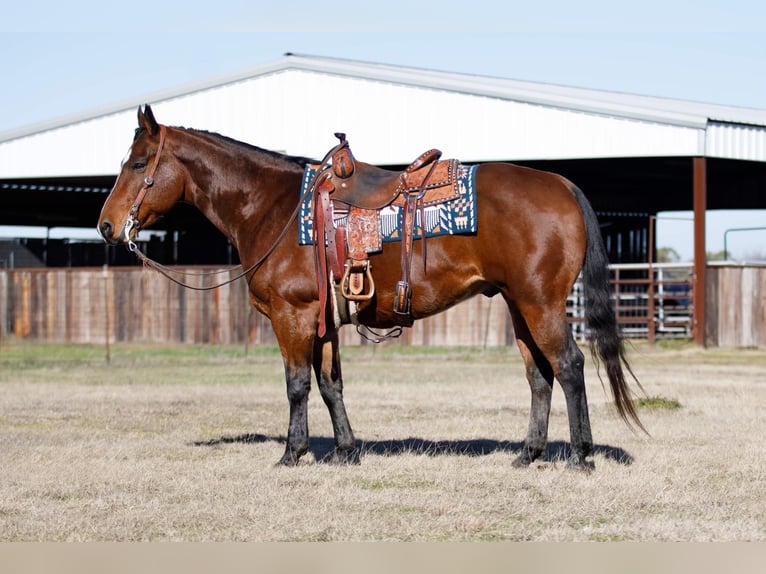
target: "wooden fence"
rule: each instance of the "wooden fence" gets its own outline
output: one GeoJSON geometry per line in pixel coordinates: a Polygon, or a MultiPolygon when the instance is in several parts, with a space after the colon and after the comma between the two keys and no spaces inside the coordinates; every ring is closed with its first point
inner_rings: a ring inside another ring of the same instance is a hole
{"type": "MultiPolygon", "coordinates": [[[[123,342],[167,343],[270,344],[275,342],[269,321],[249,306],[245,282],[241,281],[210,291],[194,291],[178,286],[157,273],[134,267],[115,267],[106,269],[28,269],[0,270],[0,338],[36,341],[88,343],[123,342]]],[[[616,266],[612,270],[618,319],[628,338],[691,338],[691,308],[694,299],[691,291],[690,266],[616,266]]],[[[711,346],[765,346],[766,340],[766,266],[709,266],[707,274],[706,343],[711,346]]],[[[436,316],[417,322],[399,338],[386,344],[446,346],[500,346],[513,343],[513,330],[508,312],[502,299],[478,296],[436,316]]],[[[576,284],[568,303],[568,312],[576,337],[585,338],[581,287],[576,284]]],[[[352,325],[341,329],[341,342],[346,345],[367,344],[352,325]]],[[[201,286],[203,279],[200,275],[187,277],[187,281],[201,286]]],[[[182,270],[197,273],[214,269],[196,267],[182,270]]],[[[235,271],[225,271],[216,278],[221,281],[235,271]]]]}
{"type": "MultiPolygon", "coordinates": [[[[0,270],[0,337],[53,342],[97,343],[116,342],[250,344],[266,344],[276,342],[269,320],[250,307],[245,281],[240,281],[209,291],[199,291],[183,288],[154,272],[135,267],[117,267],[105,269],[30,269],[0,270]]],[[[507,311],[501,301],[477,297],[440,315],[418,322],[389,344],[451,346],[485,345],[490,346],[505,345],[514,340],[507,311]]],[[[343,344],[367,344],[351,325],[340,330],[343,344]]],[[[184,277],[187,283],[198,286],[204,285],[201,275],[184,277]]],[[[195,273],[215,271],[217,269],[196,267],[179,271],[195,273]]],[[[225,280],[237,271],[225,271],[216,276],[216,282],[225,280]]]]}
{"type": "Polygon", "coordinates": [[[708,266],[706,270],[706,288],[707,296],[705,337],[707,346],[736,347],[766,347],[766,265],[741,265],[724,263],[708,266]]]}

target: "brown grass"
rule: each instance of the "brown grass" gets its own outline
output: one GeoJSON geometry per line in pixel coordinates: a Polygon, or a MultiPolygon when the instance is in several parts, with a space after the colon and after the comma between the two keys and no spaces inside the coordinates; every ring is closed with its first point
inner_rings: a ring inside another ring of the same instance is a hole
{"type": "Polygon", "coordinates": [[[316,462],[333,446],[328,415],[316,389],[311,400],[312,451],[298,468],[275,467],[284,447],[288,413],[280,360],[274,352],[244,358],[217,350],[175,350],[159,356],[149,349],[116,350],[111,366],[91,354],[67,359],[81,350],[41,352],[30,361],[8,346],[0,347],[0,453],[0,541],[204,540],[261,541],[386,540],[544,540],[551,541],[676,540],[691,541],[766,540],[765,466],[766,351],[705,351],[688,347],[665,349],[640,345],[629,353],[648,396],[680,403],[681,409],[640,408],[651,437],[631,433],[616,416],[590,364],[587,372],[597,471],[589,474],[567,471],[561,461],[569,437],[562,392],[555,390],[547,458],[522,471],[509,465],[526,431],[529,395],[520,360],[514,350],[411,351],[350,349],[345,351],[346,404],[364,455],[359,466],[338,467],[316,462]]]}

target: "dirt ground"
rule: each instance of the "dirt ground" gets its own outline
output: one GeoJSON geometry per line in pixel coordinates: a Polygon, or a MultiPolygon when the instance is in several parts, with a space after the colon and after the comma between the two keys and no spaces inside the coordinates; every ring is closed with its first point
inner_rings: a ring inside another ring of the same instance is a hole
{"type": "Polygon", "coordinates": [[[510,467],[527,429],[529,394],[520,358],[514,349],[477,349],[349,348],[343,352],[346,404],[362,453],[360,465],[334,466],[319,461],[333,446],[328,414],[315,388],[310,401],[311,451],[296,469],[275,466],[284,448],[288,412],[281,361],[276,350],[259,350],[243,358],[241,349],[199,348],[114,348],[108,365],[97,348],[0,346],[0,446],[4,461],[0,469],[0,541],[497,541],[766,541],[766,443],[766,350],[703,350],[680,344],[667,349],[637,343],[628,354],[648,396],[639,412],[651,436],[632,433],[618,418],[589,358],[586,373],[595,446],[594,473],[568,471],[563,463],[569,440],[563,393],[555,388],[547,456],[526,470],[510,467]]]}

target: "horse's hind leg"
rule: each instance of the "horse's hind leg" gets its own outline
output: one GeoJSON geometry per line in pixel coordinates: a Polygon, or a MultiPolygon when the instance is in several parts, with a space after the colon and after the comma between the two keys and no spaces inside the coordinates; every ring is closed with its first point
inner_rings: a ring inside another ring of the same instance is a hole
{"type": "Polygon", "coordinates": [[[359,461],[359,453],[355,446],[355,439],[348,418],[343,399],[343,386],[341,370],[338,335],[337,331],[331,331],[325,340],[316,339],[314,355],[314,368],[321,395],[329,411],[334,431],[335,447],[330,462],[347,463],[354,463],[359,461]]]}
{"type": "Polygon", "coordinates": [[[593,447],[584,376],[584,357],[582,352],[576,344],[572,336],[568,334],[565,347],[559,358],[557,377],[565,394],[570,430],[572,452],[568,461],[568,465],[575,468],[590,469],[594,468],[594,464],[590,461],[586,461],[586,457],[591,454],[593,447]]]}
{"type": "Polygon", "coordinates": [[[537,348],[527,328],[526,324],[517,312],[512,309],[512,315],[517,343],[525,363],[526,375],[530,387],[531,395],[530,417],[528,430],[522,451],[512,465],[518,467],[526,467],[543,453],[546,447],[551,403],[553,379],[553,372],[550,365],[537,348]]]}
{"type": "MultiPolygon", "coordinates": [[[[517,341],[525,361],[527,379],[530,387],[531,395],[530,417],[528,431],[522,451],[512,465],[519,467],[525,467],[538,458],[545,450],[547,443],[548,426],[552,392],[552,375],[549,379],[539,368],[532,357],[531,352],[521,340],[517,341]]],[[[551,371],[549,366],[545,371],[551,371]]]]}
{"type": "Polygon", "coordinates": [[[527,367],[527,375],[532,391],[532,406],[529,431],[523,452],[515,462],[519,465],[528,464],[543,451],[546,440],[553,376],[559,381],[565,394],[570,431],[571,454],[567,464],[576,468],[592,468],[592,463],[586,461],[586,457],[592,452],[593,444],[589,419],[584,377],[584,356],[576,344],[569,330],[564,314],[547,307],[522,310],[514,312],[514,324],[527,367]]]}

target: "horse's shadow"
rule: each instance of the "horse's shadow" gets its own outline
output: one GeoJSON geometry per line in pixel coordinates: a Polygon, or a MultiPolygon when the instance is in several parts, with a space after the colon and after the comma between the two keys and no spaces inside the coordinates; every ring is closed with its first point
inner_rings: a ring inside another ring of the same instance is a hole
{"type": "MultiPolygon", "coordinates": [[[[369,454],[385,456],[394,456],[406,453],[433,456],[458,455],[471,457],[488,455],[501,452],[517,455],[523,450],[523,442],[501,441],[490,439],[478,439],[447,441],[435,441],[418,438],[369,441],[356,440],[356,447],[360,457],[369,454]]],[[[193,446],[217,446],[235,443],[248,444],[269,442],[286,443],[286,438],[282,436],[270,436],[254,433],[249,433],[236,436],[226,436],[210,440],[193,442],[193,446]]],[[[329,437],[316,437],[311,439],[309,449],[317,461],[329,460],[334,450],[334,439],[329,437]]],[[[629,453],[621,448],[607,445],[594,445],[593,454],[599,454],[610,460],[626,465],[632,464],[634,459],[629,453]]],[[[555,462],[566,461],[569,455],[569,443],[562,441],[548,442],[546,450],[539,460],[546,462],[555,462]]]]}

